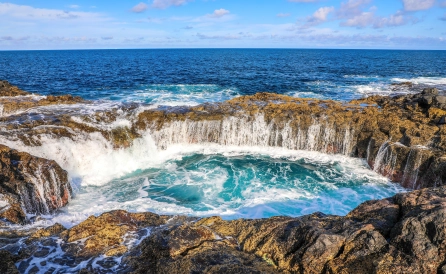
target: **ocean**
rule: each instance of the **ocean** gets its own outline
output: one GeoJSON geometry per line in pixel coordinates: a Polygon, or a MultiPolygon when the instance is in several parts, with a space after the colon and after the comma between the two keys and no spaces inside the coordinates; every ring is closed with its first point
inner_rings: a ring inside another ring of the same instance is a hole
{"type": "MultiPolygon", "coordinates": [[[[82,136],[77,141],[62,139],[41,139],[42,146],[31,147],[15,142],[5,144],[42,157],[53,159],[69,172],[75,194],[69,205],[54,216],[47,216],[47,222],[59,222],[69,228],[91,215],[97,215],[113,209],[123,209],[135,212],[148,211],[162,214],[200,216],[219,215],[226,219],[243,218],[261,218],[281,215],[298,216],[319,211],[328,214],[344,215],[364,201],[388,197],[405,190],[369,169],[365,161],[341,155],[329,155],[316,152],[287,150],[282,148],[201,144],[194,145],[178,144],[162,148],[157,145],[150,134],[145,133],[127,148],[116,149],[100,136],[82,136]]],[[[1,51],[0,53],[0,79],[5,79],[24,90],[44,95],[72,94],[93,101],[91,105],[70,107],[73,120],[77,119],[75,112],[90,112],[119,107],[130,103],[139,104],[141,109],[186,106],[225,101],[235,97],[267,91],[297,97],[347,101],[372,95],[393,95],[419,92],[423,87],[436,87],[446,91],[446,51],[330,50],[269,49],[149,49],[145,50],[1,51]]],[[[30,114],[45,116],[63,109],[54,107],[29,110],[30,114]]],[[[103,128],[130,125],[129,116],[124,116],[113,124],[102,124],[103,128]]]]}

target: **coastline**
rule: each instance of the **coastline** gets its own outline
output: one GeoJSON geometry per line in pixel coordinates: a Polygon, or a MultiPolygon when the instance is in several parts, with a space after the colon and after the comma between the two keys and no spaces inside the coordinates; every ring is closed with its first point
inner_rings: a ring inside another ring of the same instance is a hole
{"type": "MultiPolygon", "coordinates": [[[[187,217],[160,216],[152,213],[131,213],[116,211],[93,217],[68,230],[58,225],[38,231],[26,232],[19,237],[29,237],[20,256],[15,255],[5,262],[12,270],[11,260],[19,264],[19,271],[30,270],[21,264],[48,244],[53,247],[58,238],[67,252],[67,260],[84,262],[94,257],[119,257],[123,265],[110,263],[111,269],[137,273],[149,264],[156,266],[156,272],[180,273],[185,270],[218,273],[222,271],[272,273],[278,271],[328,273],[352,272],[363,267],[382,273],[391,272],[437,273],[445,265],[444,251],[444,203],[446,189],[440,186],[446,183],[446,139],[444,98],[435,89],[427,89],[421,94],[392,97],[376,96],[344,103],[326,100],[302,99],[268,93],[239,97],[225,102],[188,107],[138,110],[138,106],[128,105],[124,107],[124,115],[136,115],[133,123],[111,129],[98,126],[95,122],[114,123],[123,115],[120,111],[102,111],[100,116],[80,115],[78,120],[70,119],[63,111],[41,119],[25,120],[22,115],[27,109],[46,106],[89,104],[89,102],[72,96],[34,97],[3,81],[0,87],[1,103],[10,107],[2,110],[2,121],[11,124],[7,132],[1,132],[2,138],[12,144],[22,143],[27,150],[24,155],[33,162],[46,161],[29,153],[43,144],[44,135],[75,140],[78,133],[98,134],[111,143],[114,149],[129,147],[145,131],[150,131],[161,148],[177,143],[214,143],[224,145],[245,145],[283,147],[288,149],[317,151],[366,159],[372,169],[407,188],[422,189],[383,200],[366,202],[345,217],[329,216],[319,213],[297,218],[279,217],[260,220],[223,221],[217,217],[200,219],[187,217]],[[141,244],[123,246],[129,233],[147,233],[132,239],[141,244]],[[258,132],[268,128],[268,134],[252,136],[254,123],[258,132]],[[174,137],[165,138],[173,131],[182,133],[174,137]],[[205,268],[211,262],[219,261],[214,268],[205,268]],[[22,123],[12,123],[18,120],[26,121],[22,123]]],[[[15,192],[17,214],[14,218],[2,208],[1,215],[10,222],[25,223],[17,218],[32,210],[40,206],[23,207],[25,196],[44,196],[49,201],[63,199],[51,211],[35,210],[35,214],[48,214],[67,203],[71,189],[54,194],[43,191],[33,195],[15,192]]],[[[17,156],[11,156],[9,163],[4,161],[3,168],[14,170],[14,174],[27,172],[26,166],[16,166],[17,156]]],[[[51,185],[66,186],[68,179],[61,174],[51,185]]],[[[17,239],[14,231],[3,235],[9,245],[17,239]]],[[[14,185],[31,181],[21,176],[14,185]]],[[[56,169],[64,171],[53,159],[48,159],[56,169]]],[[[9,194],[10,190],[2,186],[2,195],[9,194]]],[[[92,268],[91,261],[84,264],[84,268],[92,268]]],[[[39,179],[34,184],[39,188],[39,179]]]]}

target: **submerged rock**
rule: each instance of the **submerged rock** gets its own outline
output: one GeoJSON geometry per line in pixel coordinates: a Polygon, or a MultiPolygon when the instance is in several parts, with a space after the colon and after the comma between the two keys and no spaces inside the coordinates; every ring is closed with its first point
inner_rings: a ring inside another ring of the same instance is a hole
{"type": "Polygon", "coordinates": [[[10,222],[22,224],[26,222],[27,218],[26,214],[36,214],[36,215],[53,213],[57,209],[66,205],[71,197],[72,190],[67,173],[56,162],[33,156],[27,153],[16,151],[0,144],[0,217],[10,222]]]}

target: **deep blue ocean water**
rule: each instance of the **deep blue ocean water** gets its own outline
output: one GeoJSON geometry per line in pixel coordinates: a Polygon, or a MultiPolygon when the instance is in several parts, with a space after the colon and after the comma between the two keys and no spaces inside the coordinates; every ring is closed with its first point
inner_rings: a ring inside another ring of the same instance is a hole
{"type": "MultiPolygon", "coordinates": [[[[83,220],[89,215],[120,208],[132,211],[150,211],[169,214],[208,215],[220,215],[226,218],[255,218],[279,215],[298,216],[318,211],[330,214],[345,214],[363,201],[387,197],[404,190],[370,170],[365,162],[340,156],[305,152],[285,152],[269,148],[242,148],[218,147],[209,153],[209,144],[202,144],[195,150],[188,145],[180,145],[171,151],[156,151],[150,142],[150,136],[129,148],[118,151],[111,149],[102,139],[92,136],[81,138],[83,142],[75,143],[65,140],[53,139],[49,136],[41,148],[27,148],[21,143],[17,147],[60,162],[75,180],[76,196],[56,219],[67,227],[83,220]]],[[[25,90],[46,95],[72,94],[101,103],[136,102],[157,105],[194,105],[206,102],[218,102],[242,95],[265,91],[300,97],[348,100],[375,94],[385,95],[416,92],[421,88],[432,85],[446,91],[446,51],[336,50],[264,49],[148,49],[142,50],[9,51],[0,52],[0,79],[5,79],[25,90]],[[415,89],[391,85],[407,81],[414,83],[415,89]]]]}
{"type": "Polygon", "coordinates": [[[377,93],[384,94],[391,93],[390,82],[411,81],[422,84],[446,86],[446,51],[349,50],[273,49],[154,49],[138,50],[80,50],[58,51],[0,51],[0,79],[6,79],[27,91],[46,94],[68,94],[79,95],[86,99],[105,99],[161,103],[188,104],[223,100],[239,95],[253,94],[257,92],[266,91],[296,96],[326,98],[340,100],[347,100],[377,93]]]}

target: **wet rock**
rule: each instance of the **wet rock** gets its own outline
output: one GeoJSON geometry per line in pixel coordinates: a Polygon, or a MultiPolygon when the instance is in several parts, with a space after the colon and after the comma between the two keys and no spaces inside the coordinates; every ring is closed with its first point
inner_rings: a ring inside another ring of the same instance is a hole
{"type": "Polygon", "coordinates": [[[30,236],[29,241],[37,240],[45,237],[49,237],[51,236],[58,235],[64,231],[66,231],[66,228],[60,224],[58,223],[55,224],[49,227],[40,229],[34,233],[30,236]]]}
{"type": "MultiPolygon", "coordinates": [[[[0,250],[0,273],[7,274],[18,274],[20,273],[16,267],[15,264],[15,262],[12,255],[8,252],[3,250],[0,250]]],[[[1,81],[0,84],[1,86],[1,81]]]]}
{"type": "Polygon", "coordinates": [[[439,104],[443,105],[446,104],[446,96],[436,96],[435,99],[436,103],[439,104]]]}
{"type": "Polygon", "coordinates": [[[423,95],[437,95],[439,94],[439,90],[436,88],[424,88],[422,92],[420,93],[423,95]]]}
{"type": "Polygon", "coordinates": [[[69,253],[74,256],[79,257],[85,257],[96,256],[100,254],[116,255],[125,253],[127,249],[123,244],[125,235],[132,231],[136,231],[139,227],[159,226],[166,223],[168,217],[149,213],[130,213],[120,210],[102,214],[98,217],[91,216],[87,220],[72,228],[61,233],[61,237],[68,243],[73,243],[76,248],[72,249],[69,253]],[[85,239],[82,244],[74,243],[85,239]]]}
{"type": "Polygon", "coordinates": [[[121,211],[114,211],[90,218],[69,230],[64,230],[59,224],[34,234],[43,236],[30,242],[20,258],[16,258],[21,269],[32,269],[36,267],[29,257],[39,257],[39,262],[45,258],[53,258],[53,244],[60,244],[65,255],[57,259],[51,259],[51,263],[64,267],[68,265],[75,266],[82,262],[96,262],[83,264],[88,273],[108,272],[133,273],[340,273],[440,273],[446,264],[446,186],[398,194],[391,198],[365,202],[344,217],[327,215],[320,213],[294,218],[286,217],[252,220],[243,219],[227,221],[215,216],[201,219],[182,217],[172,218],[149,213],[138,214],[121,211]],[[150,228],[150,234],[138,245],[123,245],[124,238],[137,229],[150,228]]]}
{"type": "Polygon", "coordinates": [[[18,87],[11,85],[8,81],[4,80],[0,80],[0,97],[9,96],[21,96],[28,95],[30,94],[18,88],[18,87]]]}
{"type": "Polygon", "coordinates": [[[427,96],[422,96],[419,100],[420,105],[423,107],[428,107],[432,105],[434,98],[434,96],[430,95],[425,95],[427,96]]]}
{"type": "Polygon", "coordinates": [[[0,209],[0,217],[5,219],[13,223],[19,223],[23,224],[27,221],[26,214],[49,214],[53,212],[57,209],[66,205],[71,197],[71,186],[66,172],[58,165],[53,161],[33,156],[27,153],[16,151],[0,144],[0,165],[1,169],[0,178],[0,198],[5,206],[0,209]]]}
{"type": "Polygon", "coordinates": [[[415,85],[411,82],[407,81],[406,82],[392,83],[391,86],[398,87],[406,87],[411,88],[415,85]]]}

